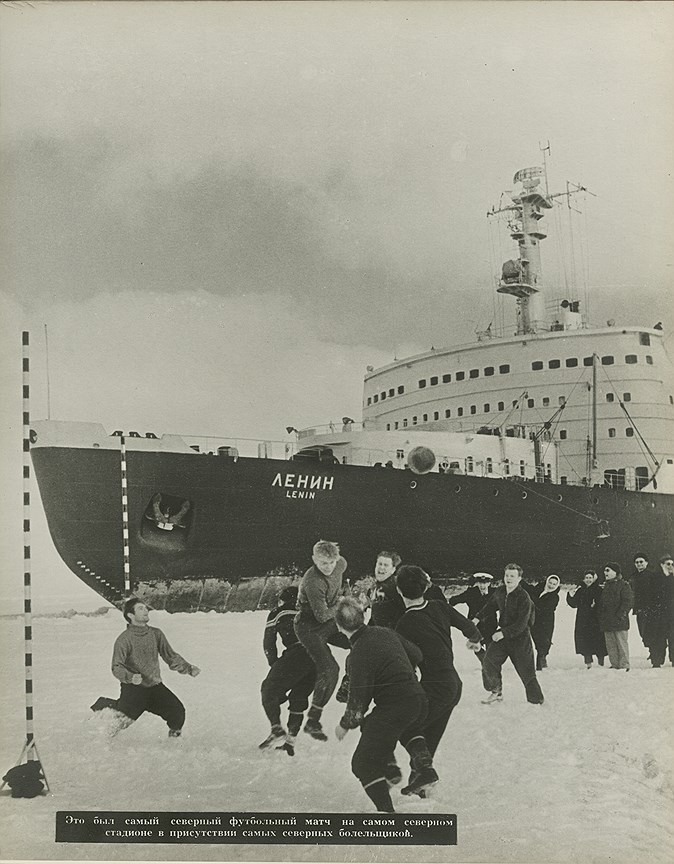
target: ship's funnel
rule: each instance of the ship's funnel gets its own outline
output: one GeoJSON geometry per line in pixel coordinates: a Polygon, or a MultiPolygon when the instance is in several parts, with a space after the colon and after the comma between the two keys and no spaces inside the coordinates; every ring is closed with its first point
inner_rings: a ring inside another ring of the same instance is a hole
{"type": "Polygon", "coordinates": [[[408,452],[407,461],[410,468],[414,473],[419,474],[429,473],[434,467],[436,463],[436,458],[434,452],[426,446],[417,446],[408,452]]]}

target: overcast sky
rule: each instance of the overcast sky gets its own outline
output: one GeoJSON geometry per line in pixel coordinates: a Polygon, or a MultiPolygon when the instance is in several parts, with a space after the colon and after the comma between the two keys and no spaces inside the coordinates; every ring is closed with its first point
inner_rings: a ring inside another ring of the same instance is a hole
{"type": "Polygon", "coordinates": [[[595,194],[578,200],[576,257],[586,241],[589,257],[565,269],[554,229],[565,225],[569,212],[559,208],[542,254],[550,297],[573,293],[570,271],[589,272],[594,321],[674,325],[668,291],[672,273],[674,14],[672,3],[572,2],[29,3],[16,1],[0,6],[0,131],[3,143],[1,253],[3,300],[2,392],[11,451],[20,423],[13,396],[19,392],[20,329],[32,330],[34,417],[47,415],[44,324],[48,326],[52,417],[99,421],[113,427],[280,437],[286,425],[304,426],[359,413],[364,366],[468,339],[494,318],[494,277],[514,248],[485,218],[518,169],[541,163],[539,144],[550,141],[550,190],[563,191],[567,180],[583,184],[595,194]]]}

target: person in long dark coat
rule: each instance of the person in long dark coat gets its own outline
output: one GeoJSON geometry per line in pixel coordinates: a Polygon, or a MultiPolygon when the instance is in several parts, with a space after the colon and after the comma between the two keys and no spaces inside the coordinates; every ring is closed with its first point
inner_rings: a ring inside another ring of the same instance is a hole
{"type": "Polygon", "coordinates": [[[659,584],[663,599],[662,611],[659,625],[656,629],[658,636],[656,640],[656,653],[651,655],[664,664],[667,649],[668,647],[669,661],[674,667],[674,560],[671,554],[665,554],[660,559],[660,565],[659,584]]]}
{"type": "Polygon", "coordinates": [[[649,659],[654,668],[661,666],[664,661],[664,654],[662,646],[664,638],[664,631],[662,625],[665,602],[664,590],[661,576],[650,569],[647,556],[643,553],[636,553],[634,560],[634,569],[628,578],[632,588],[634,600],[633,612],[636,617],[638,630],[643,644],[649,651],[649,659]]]}
{"type": "Polygon", "coordinates": [[[560,580],[557,575],[550,575],[546,580],[542,589],[534,591],[531,596],[535,607],[535,618],[530,630],[536,650],[536,669],[541,670],[547,667],[547,657],[552,643],[555,621],[555,611],[559,602],[560,580]]]}
{"type": "Polygon", "coordinates": [[[569,606],[576,609],[576,614],[574,630],[575,653],[582,655],[587,669],[591,668],[593,664],[593,657],[596,656],[598,665],[603,666],[607,653],[604,635],[599,626],[597,607],[601,593],[601,589],[596,572],[589,570],[583,575],[582,584],[566,594],[566,601],[569,606]]]}

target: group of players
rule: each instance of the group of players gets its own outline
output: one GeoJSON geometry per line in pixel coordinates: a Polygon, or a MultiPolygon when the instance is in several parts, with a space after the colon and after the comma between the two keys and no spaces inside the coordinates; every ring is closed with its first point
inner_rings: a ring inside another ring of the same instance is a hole
{"type": "MultiPolygon", "coordinates": [[[[261,687],[263,707],[272,727],[269,735],[260,745],[261,750],[276,747],[292,754],[308,707],[304,731],[321,742],[328,739],[321,722],[322,711],[336,689],[340,671],[329,645],[349,648],[345,676],[336,697],[347,705],[334,733],[340,741],[350,729],[360,728],[361,735],[351,761],[352,770],[379,812],[394,812],[390,789],[402,781],[402,773],[393,753],[398,742],[409,752],[411,772],[401,794],[423,796],[439,779],[432,760],[452,714],[461,697],[462,682],[454,666],[451,627],[459,629],[482,663],[482,679],[487,693],[484,704],[502,700],[501,668],[509,657],[525,687],[528,702],[538,705],[545,701],[536,674],[530,628],[534,615],[533,601],[521,586],[522,570],[516,563],[506,565],[502,586],[487,594],[479,588],[483,601],[474,619],[467,618],[447,603],[443,593],[420,567],[401,564],[397,553],[384,551],[377,556],[374,585],[368,593],[355,597],[345,588],[343,579],[347,564],[336,544],[321,540],[313,547],[312,564],[297,586],[282,590],[278,608],[269,613],[264,635],[264,649],[271,668],[261,687]],[[289,706],[286,730],[281,723],[281,707],[287,699],[289,706]],[[278,657],[277,636],[286,648],[278,657]],[[371,614],[366,625],[367,607],[371,614]]],[[[485,585],[492,579],[490,574],[476,574],[478,584],[485,585]]]]}
{"type": "MultiPolygon", "coordinates": [[[[379,812],[394,812],[390,789],[403,781],[402,772],[393,754],[399,741],[410,756],[410,774],[401,794],[423,797],[439,778],[432,761],[452,713],[461,698],[462,682],[454,666],[451,627],[459,629],[480,661],[486,704],[502,701],[502,666],[509,657],[522,682],[528,703],[539,706],[545,701],[535,670],[543,668],[552,637],[552,626],[534,630],[537,653],[535,658],[531,633],[537,614],[530,586],[525,590],[520,566],[512,562],[504,568],[503,585],[490,590],[491,574],[475,573],[472,587],[448,600],[420,566],[402,564],[398,553],[383,550],[377,557],[373,583],[355,592],[344,577],[347,565],[336,543],[320,540],[312,548],[312,564],[297,585],[282,589],[277,607],[269,613],[262,643],[270,668],[261,686],[262,705],[272,730],[259,749],[281,749],[293,757],[300,728],[317,741],[329,740],[321,722],[323,710],[333,694],[346,708],[334,732],[338,740],[359,726],[361,735],[351,761],[352,771],[379,812]],[[346,673],[338,690],[339,666],[330,649],[331,644],[347,649],[346,673]],[[468,618],[453,608],[456,602],[468,604],[468,618]],[[281,721],[281,707],[288,701],[286,728],[281,721]],[[278,638],[285,648],[279,656],[278,638]]],[[[174,671],[196,677],[201,671],[174,651],[162,631],[148,624],[150,608],[138,597],[127,600],[122,610],[128,626],[115,642],[111,670],[122,686],[119,699],[100,698],[90,707],[95,711],[110,707],[116,715],[115,733],[148,711],[164,718],[172,738],[180,737],[185,719],[184,704],[161,681],[159,657],[174,671]]],[[[559,577],[549,577],[539,595],[544,598],[559,592],[559,577]]],[[[674,586],[674,564],[668,555],[662,569],[674,586]]],[[[576,627],[576,648],[590,666],[594,649],[579,647],[576,627]]],[[[623,645],[608,646],[609,659],[622,656],[623,645]]],[[[651,653],[654,666],[662,662],[653,642],[651,653]]],[[[647,618],[637,618],[641,635],[647,618]]],[[[631,596],[624,615],[632,606],[631,596]]]]}

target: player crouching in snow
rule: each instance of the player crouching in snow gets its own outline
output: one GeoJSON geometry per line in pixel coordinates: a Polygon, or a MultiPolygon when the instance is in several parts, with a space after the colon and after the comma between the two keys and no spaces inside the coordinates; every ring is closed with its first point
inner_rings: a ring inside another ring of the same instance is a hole
{"type": "Polygon", "coordinates": [[[349,696],[344,715],[336,728],[336,737],[342,741],[348,730],[361,726],[361,736],[351,761],[352,770],[379,812],[394,812],[387,775],[387,767],[398,740],[409,751],[417,778],[415,791],[423,791],[438,781],[424,737],[415,733],[427,713],[427,699],[413,669],[422,659],[421,651],[392,630],[375,626],[365,626],[363,609],[354,598],[340,599],[335,612],[335,621],[339,630],[349,638],[352,649],[346,661],[350,680],[349,696]],[[376,706],[365,716],[372,700],[376,706]]]}
{"type": "Polygon", "coordinates": [[[275,746],[293,756],[296,736],[301,727],[309,696],[314,688],[316,677],[315,665],[304,647],[299,641],[294,629],[298,592],[298,587],[289,586],[280,591],[278,607],[269,613],[263,636],[263,649],[271,668],[261,686],[262,705],[271,725],[270,735],[259,745],[259,749],[268,749],[275,746]],[[288,729],[287,734],[281,724],[280,715],[281,705],[289,700],[288,729]],[[277,637],[280,637],[285,649],[279,658],[277,650],[277,637]]]}
{"type": "Polygon", "coordinates": [[[101,696],[90,708],[95,711],[111,707],[121,714],[115,733],[128,726],[146,711],[158,715],[167,722],[170,738],[180,737],[185,719],[185,708],[179,698],[162,683],[159,664],[159,655],[172,670],[195,677],[200,674],[200,669],[185,660],[173,650],[162,631],[148,624],[150,609],[139,598],[131,598],[124,603],[123,614],[127,622],[127,629],[116,639],[113,651],[112,664],[113,675],[121,682],[120,698],[114,701],[101,696]]]}

